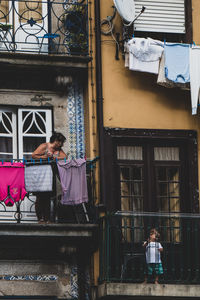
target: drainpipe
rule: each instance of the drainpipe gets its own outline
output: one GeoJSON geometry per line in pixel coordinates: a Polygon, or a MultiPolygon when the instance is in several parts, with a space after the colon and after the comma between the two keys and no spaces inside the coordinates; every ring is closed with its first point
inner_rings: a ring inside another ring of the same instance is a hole
{"type": "Polygon", "coordinates": [[[105,205],[106,203],[105,198],[105,174],[104,167],[105,157],[104,152],[105,154],[104,143],[104,130],[103,125],[104,127],[103,118],[103,102],[102,81],[102,64],[101,43],[101,30],[100,21],[101,23],[100,14],[100,0],[95,0],[95,27],[96,49],[96,90],[97,112],[97,125],[99,136],[99,145],[100,167],[100,199],[101,204],[105,205]]]}

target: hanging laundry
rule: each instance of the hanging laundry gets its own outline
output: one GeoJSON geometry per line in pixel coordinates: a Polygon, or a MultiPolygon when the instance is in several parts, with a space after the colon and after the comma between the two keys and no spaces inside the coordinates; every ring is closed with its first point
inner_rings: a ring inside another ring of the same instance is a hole
{"type": "Polygon", "coordinates": [[[39,164],[41,165],[26,165],[25,170],[25,187],[27,192],[51,192],[53,189],[53,175],[52,168],[50,164],[43,165],[39,164]]]}
{"type": "Polygon", "coordinates": [[[166,43],[164,48],[165,54],[165,74],[166,78],[174,82],[179,83],[186,83],[190,81],[189,62],[189,45],[185,44],[170,44],[166,43]]]}
{"type": "Polygon", "coordinates": [[[149,39],[141,38],[134,38],[129,41],[126,49],[126,53],[128,47],[129,57],[129,69],[133,71],[147,72],[150,73],[158,74],[160,57],[161,57],[163,50],[163,45],[165,44],[160,41],[155,40],[148,38],[149,39]]]}
{"type": "Polygon", "coordinates": [[[198,104],[200,101],[200,94],[199,96],[200,88],[200,47],[194,46],[193,45],[191,49],[190,47],[190,83],[191,97],[192,115],[198,114],[197,113],[197,108],[198,104]]]}
{"type": "Polygon", "coordinates": [[[158,84],[167,88],[174,88],[178,87],[185,90],[190,90],[190,84],[188,83],[176,83],[166,78],[165,73],[165,54],[164,51],[161,57],[160,63],[158,76],[157,80],[157,84],[158,84]]]}
{"type": "Polygon", "coordinates": [[[4,203],[8,206],[13,206],[15,202],[17,202],[24,199],[26,193],[24,181],[24,167],[23,163],[16,162],[10,163],[12,162],[3,162],[5,163],[0,163],[0,201],[4,201],[4,203]]]}
{"type": "Polygon", "coordinates": [[[57,164],[59,172],[61,182],[62,190],[62,196],[61,203],[65,205],[75,205],[80,204],[86,202],[88,202],[87,181],[86,174],[86,160],[81,158],[79,159],[63,161],[58,161],[57,164]]]}
{"type": "Polygon", "coordinates": [[[125,42],[124,45],[125,60],[125,67],[128,68],[129,68],[129,47],[128,42],[125,42]]]}

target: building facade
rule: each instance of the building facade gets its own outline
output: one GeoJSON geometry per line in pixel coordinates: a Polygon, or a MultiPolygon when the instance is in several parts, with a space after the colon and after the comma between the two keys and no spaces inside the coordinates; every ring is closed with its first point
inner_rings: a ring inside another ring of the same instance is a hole
{"type": "MultiPolygon", "coordinates": [[[[190,91],[184,90],[177,86],[172,88],[161,86],[157,83],[158,75],[150,71],[142,72],[134,66],[127,65],[127,43],[133,39],[142,38],[150,38],[157,43],[161,42],[164,46],[168,43],[176,44],[182,43],[189,47],[193,44],[199,45],[199,34],[198,23],[199,5],[198,1],[136,1],[125,3],[123,8],[118,1],[114,1],[118,11],[113,6],[113,1],[96,1],[96,8],[97,24],[100,28],[97,34],[97,64],[97,101],[102,101],[102,106],[98,109],[101,115],[99,120],[100,142],[101,200],[107,211],[107,215],[102,219],[100,228],[101,240],[98,291],[98,298],[103,299],[145,299],[149,297],[162,298],[183,298],[198,297],[199,282],[198,267],[199,256],[195,250],[199,242],[198,232],[199,208],[199,194],[198,190],[199,180],[199,149],[198,145],[199,133],[199,125],[198,114],[192,116],[192,109],[190,91]],[[143,283],[145,279],[145,251],[141,244],[148,238],[150,229],[156,227],[160,233],[160,242],[164,249],[161,256],[164,270],[164,274],[160,278],[160,285],[154,285],[153,277],[149,277],[147,285],[143,283]],[[130,15],[134,2],[137,20],[133,20],[130,15]]],[[[133,54],[138,58],[141,53],[139,49],[133,54]]]]}
{"type": "Polygon", "coordinates": [[[156,74],[132,71],[125,67],[124,43],[133,38],[150,38],[169,43],[199,44],[199,13],[200,5],[198,0],[157,1],[153,0],[144,1],[134,0],[137,20],[128,25],[113,6],[113,0],[19,1],[4,1],[0,3],[0,163],[18,161],[25,163],[31,159],[31,152],[40,144],[48,141],[53,131],[60,131],[67,139],[63,148],[70,160],[86,157],[89,201],[86,206],[61,206],[61,188],[58,179],[54,178],[54,192],[51,201],[51,224],[38,224],[35,213],[35,194],[30,194],[22,201],[9,208],[1,200],[0,217],[0,234],[1,238],[0,255],[1,268],[0,279],[1,299],[113,299],[182,298],[199,297],[200,274],[199,269],[199,175],[199,125],[198,114],[192,115],[190,91],[179,87],[169,88],[158,85],[156,74]],[[145,277],[145,253],[142,243],[148,238],[149,230],[155,226],[161,234],[160,241],[163,246],[162,260],[164,272],[158,285],[153,284],[152,278],[148,278],[148,284],[143,284],[145,277]]]}

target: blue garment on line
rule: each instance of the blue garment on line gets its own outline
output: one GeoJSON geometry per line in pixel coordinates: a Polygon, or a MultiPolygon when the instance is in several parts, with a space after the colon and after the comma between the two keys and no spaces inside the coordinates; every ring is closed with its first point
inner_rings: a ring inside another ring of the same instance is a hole
{"type": "Polygon", "coordinates": [[[165,77],[170,80],[176,83],[186,83],[190,81],[189,62],[189,45],[183,44],[166,44],[164,49],[165,53],[165,77]]]}

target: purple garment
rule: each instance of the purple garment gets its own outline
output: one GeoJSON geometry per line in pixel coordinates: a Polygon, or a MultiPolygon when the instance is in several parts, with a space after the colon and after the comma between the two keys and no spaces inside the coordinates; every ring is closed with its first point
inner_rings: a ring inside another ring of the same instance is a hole
{"type": "Polygon", "coordinates": [[[87,160],[79,158],[81,159],[70,160],[64,161],[65,160],[60,161],[59,160],[57,164],[58,168],[60,177],[62,189],[62,194],[61,203],[65,205],[76,205],[81,203],[88,202],[87,182],[86,173],[86,161],[87,160]]]}

